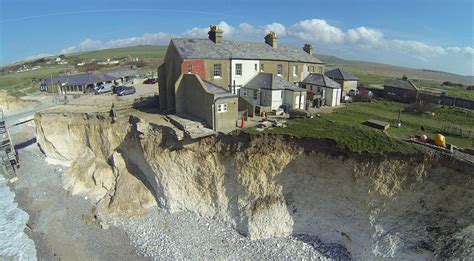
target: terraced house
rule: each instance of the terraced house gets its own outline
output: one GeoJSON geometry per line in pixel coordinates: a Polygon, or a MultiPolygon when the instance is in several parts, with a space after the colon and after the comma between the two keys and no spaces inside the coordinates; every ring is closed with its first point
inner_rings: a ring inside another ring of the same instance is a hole
{"type": "MultiPolygon", "coordinates": [[[[189,74],[199,80],[186,80],[197,84],[197,86],[187,86],[186,89],[194,88],[212,92],[215,88],[205,88],[211,84],[236,96],[225,96],[234,99],[239,95],[244,95],[239,91],[261,73],[268,73],[279,77],[288,83],[279,82],[278,86],[287,86],[282,90],[295,91],[301,91],[297,85],[310,73],[324,73],[324,63],[315,57],[312,46],[307,44],[302,48],[279,45],[277,36],[274,32],[270,32],[261,43],[229,40],[224,40],[222,36],[222,30],[216,26],[210,26],[209,39],[183,38],[172,39],[168,47],[164,62],[158,70],[159,78],[160,108],[166,111],[178,113],[195,113],[184,109],[181,105],[185,96],[180,92],[183,76],[189,74]]],[[[273,100],[281,100],[282,104],[290,108],[304,108],[305,94],[295,95],[294,101],[283,104],[288,95],[282,94],[282,97],[272,97],[273,100]]],[[[229,114],[227,118],[234,126],[238,111],[218,111],[220,102],[216,100],[208,103],[213,105],[215,115],[225,113],[229,114]]],[[[256,97],[261,97],[259,86],[252,85],[252,94],[246,93],[256,97]]],[[[260,99],[245,99],[256,106],[263,106],[260,99]]],[[[197,102],[188,99],[184,103],[197,102]]],[[[227,104],[227,108],[234,107],[227,104]]],[[[275,103],[270,107],[276,107],[275,103]]],[[[226,122],[226,126],[232,125],[226,122]]]]}

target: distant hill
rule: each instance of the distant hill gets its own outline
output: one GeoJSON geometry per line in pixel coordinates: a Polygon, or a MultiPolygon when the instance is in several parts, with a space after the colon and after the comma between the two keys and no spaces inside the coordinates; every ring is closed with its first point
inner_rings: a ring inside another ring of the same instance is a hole
{"type": "Polygon", "coordinates": [[[474,85],[474,76],[465,76],[447,72],[425,69],[418,69],[371,62],[347,60],[334,56],[321,54],[316,56],[326,63],[328,68],[339,67],[355,73],[374,74],[390,78],[395,77],[397,78],[406,75],[410,78],[440,82],[450,81],[451,82],[460,83],[466,85],[474,85]]]}
{"type": "MultiPolygon", "coordinates": [[[[20,96],[37,91],[36,86],[30,82],[34,79],[38,79],[57,75],[67,70],[80,71],[76,64],[85,61],[97,61],[104,60],[108,58],[112,59],[127,60],[138,58],[145,63],[145,67],[140,68],[144,71],[156,72],[157,67],[162,63],[166,52],[167,46],[161,45],[146,45],[121,48],[108,49],[77,53],[69,54],[65,54],[68,65],[47,64],[46,62],[57,56],[43,58],[20,62],[6,66],[0,67],[0,90],[4,90],[16,96],[20,96]],[[23,65],[34,66],[40,66],[41,68],[35,71],[16,73],[14,72],[23,65]]],[[[444,72],[426,69],[416,69],[384,64],[362,61],[347,60],[331,55],[317,54],[317,57],[326,63],[327,69],[339,67],[353,73],[360,79],[360,83],[365,86],[369,85],[375,87],[383,87],[383,82],[390,78],[398,78],[405,75],[412,79],[422,80],[418,84],[427,86],[432,89],[439,91],[441,88],[440,83],[447,81],[454,83],[460,83],[466,85],[474,85],[474,76],[465,76],[444,72]]],[[[461,91],[458,97],[474,97],[474,92],[456,88],[456,92],[461,91]]]]}

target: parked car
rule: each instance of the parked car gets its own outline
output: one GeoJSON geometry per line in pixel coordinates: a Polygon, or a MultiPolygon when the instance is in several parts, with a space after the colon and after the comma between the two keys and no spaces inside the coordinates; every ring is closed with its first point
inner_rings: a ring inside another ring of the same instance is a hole
{"type": "Polygon", "coordinates": [[[348,96],[354,97],[353,96],[359,95],[359,90],[357,89],[351,89],[350,91],[349,89],[348,96]]]}
{"type": "Polygon", "coordinates": [[[120,87],[117,91],[117,95],[120,96],[128,95],[133,94],[137,91],[136,90],[134,87],[124,87],[123,85],[121,89],[120,87]]]}
{"type": "Polygon", "coordinates": [[[112,88],[112,92],[113,94],[117,94],[118,90],[119,90],[124,87],[126,86],[113,86],[112,88]]]}
{"type": "Polygon", "coordinates": [[[106,83],[101,85],[95,90],[95,94],[100,94],[108,92],[111,92],[112,91],[113,83],[106,83]]]}
{"type": "Polygon", "coordinates": [[[154,84],[158,83],[158,79],[156,78],[151,78],[150,79],[146,79],[144,82],[143,80],[143,84],[154,84]]]}

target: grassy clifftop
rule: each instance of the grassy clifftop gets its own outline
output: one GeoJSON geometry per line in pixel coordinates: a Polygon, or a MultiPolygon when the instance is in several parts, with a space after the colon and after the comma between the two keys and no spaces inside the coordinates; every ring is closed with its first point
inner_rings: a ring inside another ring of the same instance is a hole
{"type": "MultiPolygon", "coordinates": [[[[434,107],[434,116],[428,113],[416,114],[405,112],[401,112],[401,128],[396,127],[398,120],[398,114],[400,109],[404,110],[407,105],[402,103],[381,101],[374,101],[370,103],[358,103],[350,104],[348,108],[341,108],[330,114],[322,114],[320,118],[308,119],[300,119],[288,120],[286,128],[279,128],[267,129],[265,133],[288,134],[300,137],[326,138],[335,140],[339,147],[355,152],[371,152],[375,153],[392,152],[412,153],[416,152],[416,148],[400,140],[418,134],[425,134],[432,138],[437,132],[445,135],[448,142],[461,147],[472,147],[474,134],[474,112],[466,109],[445,107],[434,107]],[[390,123],[391,127],[385,132],[379,131],[362,124],[369,119],[375,119],[390,123]]],[[[254,129],[248,129],[249,133],[260,133],[254,129]]]]}

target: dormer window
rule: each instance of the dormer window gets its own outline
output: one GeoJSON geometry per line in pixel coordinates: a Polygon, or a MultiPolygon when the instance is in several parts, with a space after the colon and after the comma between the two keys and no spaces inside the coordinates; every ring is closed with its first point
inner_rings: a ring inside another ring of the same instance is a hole
{"type": "Polygon", "coordinates": [[[188,66],[188,74],[192,74],[193,72],[193,66],[194,65],[190,64],[188,66]]]}

